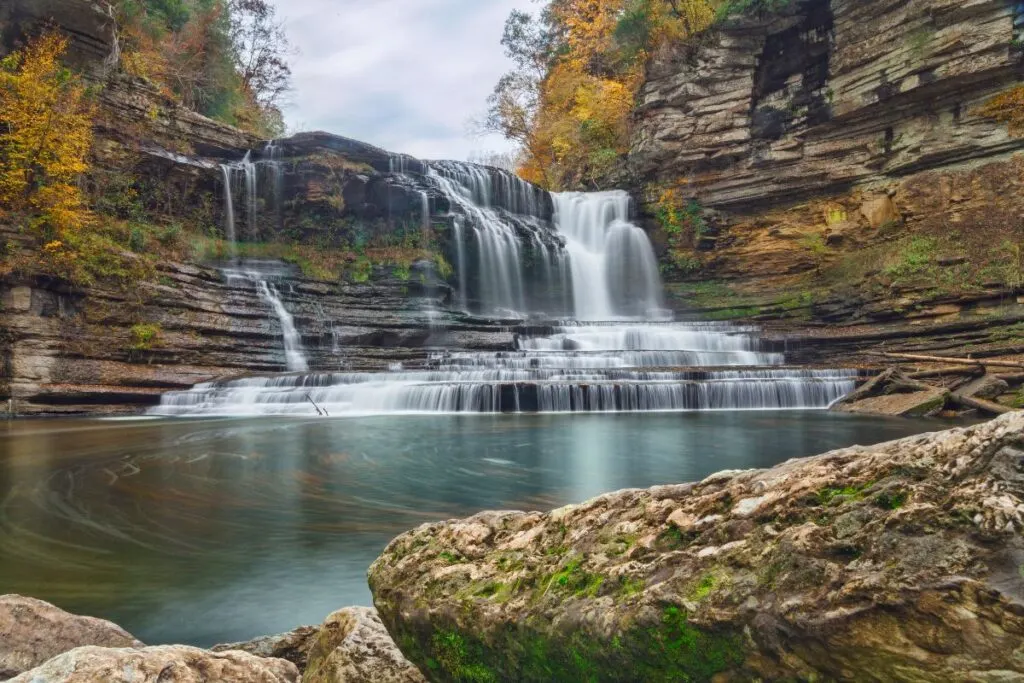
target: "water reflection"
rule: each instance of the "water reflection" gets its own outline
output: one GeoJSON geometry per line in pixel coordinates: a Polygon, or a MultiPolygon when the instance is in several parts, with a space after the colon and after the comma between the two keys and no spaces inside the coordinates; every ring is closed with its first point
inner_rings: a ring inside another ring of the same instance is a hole
{"type": "Polygon", "coordinates": [[[290,419],[167,421],[67,421],[7,423],[0,435],[0,593],[15,592],[50,600],[67,609],[113,619],[149,643],[180,642],[204,645],[282,631],[303,623],[316,623],[338,606],[370,603],[364,572],[390,538],[422,522],[466,515],[481,509],[548,509],[620,488],[697,480],[719,470],[770,466],[780,461],[855,443],[870,443],[930,429],[932,424],[816,413],[724,413],[401,417],[342,420],[290,419]]]}

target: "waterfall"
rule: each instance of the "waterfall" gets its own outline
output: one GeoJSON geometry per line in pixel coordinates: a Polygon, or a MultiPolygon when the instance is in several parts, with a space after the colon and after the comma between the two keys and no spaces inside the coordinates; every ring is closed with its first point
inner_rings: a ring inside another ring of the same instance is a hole
{"type": "Polygon", "coordinates": [[[565,236],[571,271],[575,318],[582,320],[612,320],[624,317],[646,318],[659,317],[662,309],[661,294],[662,289],[657,260],[649,240],[643,230],[628,221],[630,197],[623,191],[594,193],[554,193],[555,224],[559,232],[565,236]]]}
{"type": "Polygon", "coordinates": [[[427,177],[449,201],[455,210],[453,215],[461,308],[495,317],[524,318],[531,313],[531,289],[535,293],[558,288],[562,278],[559,268],[564,266],[560,245],[545,221],[544,203],[549,194],[506,171],[458,162],[431,162],[427,177]],[[474,292],[475,306],[471,306],[468,294],[474,292]],[[467,244],[471,245],[473,254],[468,253],[467,244]],[[528,262],[533,264],[532,270],[527,267],[528,262]]]}
{"type": "Polygon", "coordinates": [[[504,171],[456,162],[415,163],[403,155],[389,155],[389,168],[419,192],[421,232],[424,248],[432,238],[431,195],[442,194],[447,200],[459,283],[458,304],[465,311],[500,319],[507,326],[510,319],[532,317],[534,322],[513,324],[515,346],[502,351],[447,350],[375,373],[307,372],[300,336],[272,281],[258,273],[244,273],[274,310],[281,324],[289,370],[301,374],[251,377],[201,384],[188,391],[167,393],[153,415],[211,415],[316,414],[310,399],[333,416],[396,413],[608,412],[722,410],[822,410],[855,388],[858,370],[789,368],[779,346],[765,341],[756,327],[713,322],[673,322],[663,309],[661,281],[653,248],[644,231],[630,221],[630,199],[624,191],[549,194],[504,171]]]}
{"type": "Polygon", "coordinates": [[[228,243],[228,250],[229,258],[233,260],[237,255],[237,244],[233,196],[232,169],[229,165],[221,164],[223,178],[224,192],[224,212],[225,236],[228,243]]]}
{"type": "MultiPolygon", "coordinates": [[[[286,367],[289,372],[303,372],[308,371],[308,364],[305,357],[300,336],[295,326],[293,317],[286,309],[275,286],[264,279],[256,279],[257,285],[261,297],[270,304],[280,323],[282,330],[286,361],[286,367]]],[[[254,279],[259,275],[253,274],[254,279]]]]}

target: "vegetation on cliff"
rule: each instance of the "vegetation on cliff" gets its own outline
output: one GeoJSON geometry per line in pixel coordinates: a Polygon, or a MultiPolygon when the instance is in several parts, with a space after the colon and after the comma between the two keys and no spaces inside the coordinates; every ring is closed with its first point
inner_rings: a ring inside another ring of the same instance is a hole
{"type": "Polygon", "coordinates": [[[519,173],[523,178],[552,190],[599,187],[614,175],[629,147],[630,122],[648,59],[664,45],[690,39],[732,14],[775,11],[789,4],[790,0],[551,0],[537,18],[516,9],[507,20],[502,43],[517,67],[499,80],[490,99],[485,127],[519,143],[521,154],[519,173]]]}
{"type": "Polygon", "coordinates": [[[290,88],[289,43],[272,4],[264,0],[116,0],[119,29],[121,33],[123,67],[128,73],[149,79],[165,94],[190,109],[265,137],[273,137],[283,132],[284,125],[279,106],[281,97],[290,88]]]}
{"type": "Polygon", "coordinates": [[[611,174],[628,148],[629,121],[648,55],[661,44],[685,38],[708,27],[714,19],[716,3],[702,0],[552,0],[537,18],[517,10],[509,16],[502,42],[517,68],[500,79],[491,97],[487,126],[520,143],[522,151],[521,177],[551,189],[592,187],[611,174]]]}

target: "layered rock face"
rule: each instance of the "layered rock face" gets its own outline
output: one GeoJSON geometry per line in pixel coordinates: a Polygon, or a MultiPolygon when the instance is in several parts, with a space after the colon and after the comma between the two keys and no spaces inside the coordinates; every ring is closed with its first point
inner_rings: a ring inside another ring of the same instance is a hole
{"type": "Polygon", "coordinates": [[[622,491],[548,513],[495,512],[423,526],[394,540],[370,569],[370,584],[382,619],[405,654],[435,681],[643,680],[647,681],[850,680],[1015,680],[1024,675],[1024,625],[1019,568],[1024,552],[1020,531],[1024,526],[1024,415],[1017,412],[980,426],[920,436],[867,448],[857,446],[759,471],[717,473],[701,483],[622,491]]]}
{"type": "MultiPolygon", "coordinates": [[[[160,393],[224,376],[287,370],[282,324],[260,287],[260,275],[246,276],[244,262],[234,277],[212,268],[166,263],[155,283],[140,282],[134,290],[94,287],[86,293],[43,281],[11,282],[0,289],[3,305],[0,330],[6,337],[2,352],[12,410],[19,415],[135,412],[159,402],[160,393]],[[141,324],[157,330],[155,338],[141,345],[134,329],[141,324]]],[[[426,363],[432,346],[501,351],[515,346],[513,330],[457,316],[446,317],[443,329],[433,329],[423,302],[429,300],[420,283],[396,277],[386,269],[378,269],[367,283],[312,281],[284,268],[274,280],[274,288],[293,317],[311,367],[324,370],[379,371],[399,362],[413,368],[426,363]]]]}
{"type": "Polygon", "coordinates": [[[640,95],[631,161],[637,174],[646,180],[675,182],[685,178],[688,190],[709,208],[753,209],[817,195],[838,194],[857,184],[894,180],[911,173],[980,158],[989,158],[1021,148],[1024,142],[1010,136],[1004,126],[976,115],[973,111],[989,97],[1015,83],[1020,54],[1016,47],[1018,11],[1014,3],[995,0],[960,2],[952,0],[799,0],[763,19],[734,18],[696,44],[654,59],[640,95]]]}

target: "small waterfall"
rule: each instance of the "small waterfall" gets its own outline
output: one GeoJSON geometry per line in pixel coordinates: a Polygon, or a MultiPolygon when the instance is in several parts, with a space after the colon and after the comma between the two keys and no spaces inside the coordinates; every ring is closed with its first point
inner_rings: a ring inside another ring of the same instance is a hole
{"type": "Polygon", "coordinates": [[[232,169],[229,165],[221,164],[223,178],[224,192],[224,210],[225,236],[228,243],[228,247],[229,259],[234,260],[237,256],[237,242],[233,195],[232,169]]]}
{"type": "Polygon", "coordinates": [[[238,285],[243,283],[254,286],[258,297],[268,304],[279,322],[282,333],[286,369],[290,372],[305,372],[309,369],[302,342],[292,315],[285,306],[275,283],[283,274],[282,266],[277,263],[247,260],[240,267],[224,268],[222,272],[230,284],[238,285]]]}
{"type": "Polygon", "coordinates": [[[274,139],[266,144],[264,151],[264,161],[271,179],[271,189],[274,211],[279,223],[282,217],[283,207],[284,177],[284,167],[281,161],[283,151],[274,139]]]}
{"type": "Polygon", "coordinates": [[[545,218],[545,202],[547,193],[505,171],[460,162],[432,162],[428,169],[428,179],[444,194],[455,209],[453,216],[461,307],[486,315],[517,318],[525,317],[532,311],[531,294],[559,289],[562,278],[558,269],[564,265],[560,245],[545,218]],[[477,305],[471,306],[468,294],[472,290],[477,305]]]}
{"type": "Polygon", "coordinates": [[[300,336],[295,326],[293,317],[286,309],[275,286],[267,281],[260,279],[257,283],[258,290],[262,298],[270,304],[279,320],[282,330],[286,361],[286,367],[289,372],[308,372],[308,363],[305,356],[300,336]]]}

